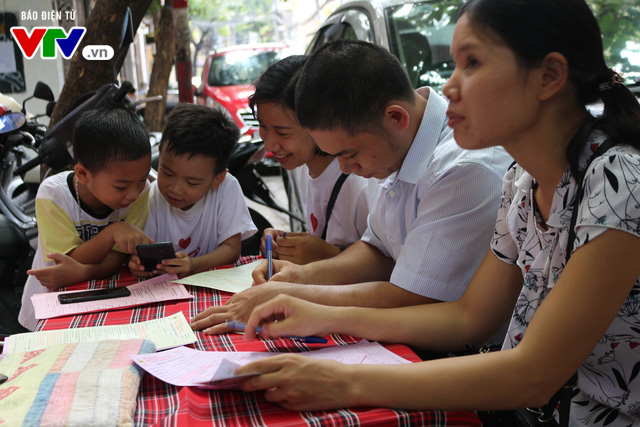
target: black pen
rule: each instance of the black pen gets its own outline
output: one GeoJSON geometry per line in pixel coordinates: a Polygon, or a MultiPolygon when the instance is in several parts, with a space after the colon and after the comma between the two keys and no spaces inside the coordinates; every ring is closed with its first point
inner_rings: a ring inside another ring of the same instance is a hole
{"type": "MultiPolygon", "coordinates": [[[[321,337],[315,336],[299,336],[285,335],[281,338],[287,338],[301,341],[305,343],[318,343],[322,344],[327,343],[327,339],[321,337]]],[[[226,321],[226,326],[231,328],[237,331],[244,331],[247,325],[243,322],[231,321],[226,321]]],[[[254,329],[258,333],[262,333],[262,327],[258,326],[254,329]]]]}

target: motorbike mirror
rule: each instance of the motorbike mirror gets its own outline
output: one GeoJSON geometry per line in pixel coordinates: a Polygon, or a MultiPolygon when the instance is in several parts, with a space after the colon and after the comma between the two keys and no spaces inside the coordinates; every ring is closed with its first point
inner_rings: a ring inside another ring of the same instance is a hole
{"type": "Polygon", "coordinates": [[[132,19],[131,9],[127,7],[125,14],[121,35],[120,42],[120,52],[117,59],[114,63],[113,74],[113,78],[115,82],[118,72],[118,67],[122,65],[123,59],[127,54],[129,45],[134,41],[135,35],[132,19]]]}
{"type": "Polygon", "coordinates": [[[120,46],[121,48],[132,43],[135,36],[133,26],[131,8],[127,7],[123,24],[120,46]]]}
{"type": "Polygon", "coordinates": [[[46,116],[51,117],[51,116],[56,105],[56,101],[52,101],[47,103],[45,111],[46,116]]]}
{"type": "Polygon", "coordinates": [[[43,100],[50,101],[54,101],[54,95],[50,87],[44,82],[38,81],[34,90],[33,97],[43,100]]]}
{"type": "Polygon", "coordinates": [[[8,133],[19,129],[26,123],[26,119],[25,115],[19,112],[12,112],[0,116],[0,134],[8,133]]]}
{"type": "Polygon", "coordinates": [[[54,101],[54,96],[49,86],[45,83],[38,81],[34,90],[33,95],[24,99],[21,112],[26,115],[26,102],[31,99],[35,98],[50,101],[54,101]]]}

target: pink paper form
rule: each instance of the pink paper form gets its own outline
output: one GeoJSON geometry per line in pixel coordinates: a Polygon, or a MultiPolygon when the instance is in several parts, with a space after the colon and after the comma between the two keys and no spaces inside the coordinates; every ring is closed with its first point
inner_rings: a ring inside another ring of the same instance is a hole
{"type": "Polygon", "coordinates": [[[180,300],[193,298],[182,284],[175,284],[171,282],[177,279],[176,275],[165,274],[127,287],[131,292],[130,296],[118,298],[63,304],[58,301],[58,294],[80,292],[84,291],[49,292],[31,296],[35,311],[35,318],[44,319],[63,316],[129,307],[170,300],[180,300]]]}

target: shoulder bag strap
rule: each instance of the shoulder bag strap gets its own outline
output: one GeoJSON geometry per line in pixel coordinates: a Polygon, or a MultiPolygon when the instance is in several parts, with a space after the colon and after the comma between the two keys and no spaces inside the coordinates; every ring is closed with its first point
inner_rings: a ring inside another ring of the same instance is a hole
{"type": "Polygon", "coordinates": [[[325,218],[325,224],[321,238],[326,241],[326,237],[328,226],[329,220],[336,200],[342,186],[348,177],[350,175],[342,173],[335,183],[331,194],[328,203],[325,218]]]}

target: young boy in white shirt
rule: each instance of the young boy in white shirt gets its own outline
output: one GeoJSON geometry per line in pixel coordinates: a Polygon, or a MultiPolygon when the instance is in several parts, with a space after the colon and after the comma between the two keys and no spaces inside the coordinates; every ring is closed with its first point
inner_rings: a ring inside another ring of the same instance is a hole
{"type": "Polygon", "coordinates": [[[151,152],[148,134],[145,127],[135,114],[127,109],[113,107],[85,112],[75,125],[73,137],[74,170],[62,172],[45,179],[40,185],[36,198],[36,214],[38,225],[38,246],[23,294],[19,322],[30,331],[36,327],[36,321],[31,296],[71,284],[104,277],[119,271],[128,254],[134,253],[136,245],[148,243],[149,239],[141,230],[146,220],[149,191],[148,178],[151,162],[151,152]]]}
{"type": "Polygon", "coordinates": [[[240,186],[236,178],[228,174],[226,167],[239,137],[238,128],[222,111],[201,105],[181,104],[172,111],[167,118],[160,145],[160,154],[158,178],[151,186],[148,215],[144,230],[149,237],[157,242],[172,242],[177,258],[164,260],[153,272],[145,271],[137,255],[130,257],[129,268],[136,277],[148,277],[154,274],[167,273],[184,276],[208,270],[218,266],[233,263],[239,258],[241,251],[241,241],[258,232],[252,221],[240,186]]]}

